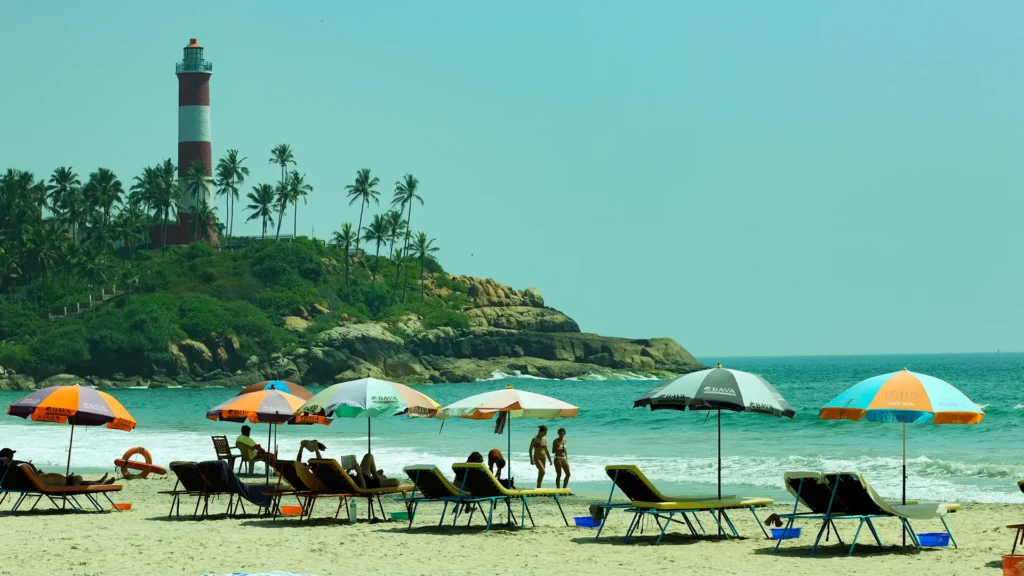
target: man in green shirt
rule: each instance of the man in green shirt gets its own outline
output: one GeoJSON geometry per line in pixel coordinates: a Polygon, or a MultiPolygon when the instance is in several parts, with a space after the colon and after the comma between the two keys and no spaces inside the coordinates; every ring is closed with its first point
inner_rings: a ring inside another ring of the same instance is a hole
{"type": "Polygon", "coordinates": [[[248,425],[243,425],[241,431],[241,435],[236,438],[235,445],[240,450],[242,460],[246,462],[263,461],[268,462],[268,465],[272,465],[276,460],[275,456],[265,451],[262,446],[250,437],[251,429],[248,425]]]}

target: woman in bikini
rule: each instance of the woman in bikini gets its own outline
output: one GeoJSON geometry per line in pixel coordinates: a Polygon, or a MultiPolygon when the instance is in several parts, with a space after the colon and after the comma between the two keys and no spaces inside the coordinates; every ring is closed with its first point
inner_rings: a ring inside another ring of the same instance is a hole
{"type": "Polygon", "coordinates": [[[565,437],[566,431],[563,427],[557,431],[558,437],[552,442],[552,449],[554,454],[553,463],[556,474],[556,488],[566,488],[570,477],[570,470],[567,458],[566,441],[565,437]],[[564,471],[564,482],[560,481],[564,471]]]}
{"type": "Polygon", "coordinates": [[[529,453],[531,464],[535,465],[538,471],[537,488],[541,488],[546,469],[546,463],[551,463],[551,458],[546,439],[547,426],[540,426],[537,434],[531,441],[529,449],[529,453]]]}

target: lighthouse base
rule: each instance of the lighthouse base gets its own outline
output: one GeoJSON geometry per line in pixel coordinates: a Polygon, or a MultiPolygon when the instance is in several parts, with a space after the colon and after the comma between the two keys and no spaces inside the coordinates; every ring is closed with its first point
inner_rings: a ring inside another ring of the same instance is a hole
{"type": "MultiPolygon", "coordinates": [[[[220,245],[215,229],[199,230],[196,234],[194,214],[180,211],[177,215],[177,222],[168,222],[166,230],[166,245],[187,245],[199,241],[205,241],[214,246],[220,245]]],[[[160,224],[151,227],[149,234],[153,245],[160,247],[164,245],[163,228],[160,224]]]]}

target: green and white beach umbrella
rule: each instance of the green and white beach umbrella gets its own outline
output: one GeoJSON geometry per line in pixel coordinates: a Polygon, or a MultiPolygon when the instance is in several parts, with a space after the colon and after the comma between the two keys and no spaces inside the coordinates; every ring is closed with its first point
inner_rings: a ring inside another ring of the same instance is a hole
{"type": "Polygon", "coordinates": [[[372,378],[364,378],[335,384],[316,394],[298,409],[296,413],[307,414],[313,418],[367,418],[368,452],[371,448],[370,437],[371,428],[370,419],[380,417],[388,417],[403,414],[413,417],[433,417],[441,406],[434,400],[406,385],[372,378]]]}

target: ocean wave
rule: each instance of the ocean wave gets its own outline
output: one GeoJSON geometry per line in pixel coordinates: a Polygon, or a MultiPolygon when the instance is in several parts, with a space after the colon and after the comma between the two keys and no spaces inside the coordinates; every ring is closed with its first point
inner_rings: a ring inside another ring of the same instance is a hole
{"type": "Polygon", "coordinates": [[[577,377],[573,377],[562,379],[555,379],[547,378],[531,375],[525,375],[515,369],[511,375],[498,370],[493,370],[489,379],[477,379],[476,382],[497,381],[509,379],[524,379],[539,380],[562,381],[635,381],[660,381],[657,377],[640,374],[627,371],[623,372],[613,372],[589,373],[577,377]]]}
{"type": "MultiPolygon", "coordinates": [[[[722,460],[722,481],[738,493],[756,494],[759,489],[776,495],[785,494],[781,476],[788,470],[859,471],[884,497],[897,498],[901,495],[901,457],[859,457],[825,454],[811,456],[725,456],[722,460]]],[[[1007,464],[935,459],[919,456],[908,460],[907,493],[912,496],[945,501],[988,503],[1024,503],[1024,495],[1017,488],[1015,479],[1024,477],[1024,464],[1007,464]]],[[[137,429],[130,434],[105,428],[77,427],[71,462],[72,469],[111,470],[115,459],[132,446],[146,446],[158,464],[165,465],[173,460],[206,460],[214,457],[209,430],[137,429]]],[[[625,452],[602,454],[571,453],[572,482],[610,485],[604,467],[610,464],[635,464],[650,478],[667,489],[714,492],[717,479],[717,458],[688,456],[638,457],[625,452]]],[[[3,445],[18,449],[18,456],[50,470],[63,469],[67,458],[69,428],[42,424],[0,424],[3,445]]],[[[373,439],[373,452],[378,465],[398,477],[403,467],[412,464],[434,464],[448,474],[452,464],[466,459],[463,451],[450,446],[408,446],[408,440],[390,436],[373,439]]],[[[365,452],[366,434],[282,426],[278,431],[281,458],[293,458],[299,439],[317,437],[327,445],[329,458],[365,452]]],[[[518,447],[508,456],[519,485],[528,487],[536,481],[536,470],[518,447]]],[[[254,437],[263,444],[267,430],[254,426],[254,437]]],[[[230,437],[237,431],[227,426],[221,433],[230,437]]],[[[549,469],[545,483],[553,483],[554,471],[549,469]]]]}

